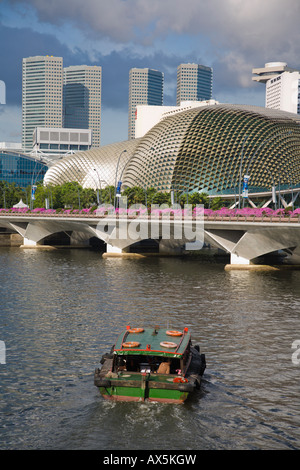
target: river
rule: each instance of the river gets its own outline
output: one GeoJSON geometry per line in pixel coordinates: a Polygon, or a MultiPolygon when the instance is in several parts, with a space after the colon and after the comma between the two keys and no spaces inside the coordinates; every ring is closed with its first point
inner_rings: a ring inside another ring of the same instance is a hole
{"type": "Polygon", "coordinates": [[[8,450],[76,450],[149,450],[153,449],[186,450],[284,450],[300,448],[300,399],[299,388],[300,364],[292,358],[294,341],[300,339],[300,271],[257,272],[224,270],[224,264],[196,258],[150,258],[138,259],[102,258],[98,251],[64,249],[56,250],[0,248],[0,276],[1,312],[0,339],[6,347],[5,363],[0,364],[0,448],[8,450]],[[157,325],[178,328],[187,327],[205,355],[207,364],[200,390],[183,405],[148,403],[115,403],[104,400],[93,382],[93,375],[103,353],[109,351],[120,330],[129,324],[136,327],[157,325]]]}

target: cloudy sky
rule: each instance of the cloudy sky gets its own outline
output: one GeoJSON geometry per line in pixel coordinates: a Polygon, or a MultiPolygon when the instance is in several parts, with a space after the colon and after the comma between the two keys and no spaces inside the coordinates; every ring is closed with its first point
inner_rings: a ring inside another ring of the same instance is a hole
{"type": "Polygon", "coordinates": [[[63,57],[64,66],[85,64],[102,66],[102,145],[127,139],[128,111],[128,80],[130,67],[150,67],[164,72],[164,105],[176,105],[176,67],[181,63],[191,62],[213,67],[213,98],[223,103],[264,105],[264,85],[252,83],[252,68],[263,66],[266,62],[279,61],[287,62],[289,66],[300,70],[300,0],[204,0],[0,0],[0,79],[6,84],[6,104],[0,104],[0,141],[21,142],[21,80],[22,58],[37,55],[51,55],[63,57]]]}

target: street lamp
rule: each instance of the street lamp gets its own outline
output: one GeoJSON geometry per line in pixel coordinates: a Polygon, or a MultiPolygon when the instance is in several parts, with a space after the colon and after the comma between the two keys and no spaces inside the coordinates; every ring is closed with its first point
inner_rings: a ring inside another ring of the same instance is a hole
{"type": "Polygon", "coordinates": [[[240,169],[239,174],[239,201],[238,205],[240,210],[240,204],[241,186],[241,181],[242,165],[244,154],[243,156],[244,145],[248,137],[248,135],[246,134],[243,141],[241,153],[240,169]]]}
{"type": "MultiPolygon", "coordinates": [[[[99,177],[99,175],[96,169],[94,168],[93,170],[96,172],[98,179],[100,190],[100,194],[101,192],[101,181],[99,177]]],[[[98,186],[96,189],[97,194],[97,198],[98,208],[100,204],[99,191],[98,186]]]]}
{"type": "Polygon", "coordinates": [[[123,172],[126,166],[126,163],[124,166],[121,173],[118,184],[118,189],[117,186],[117,175],[120,161],[121,157],[122,154],[127,152],[127,150],[125,148],[120,154],[118,158],[115,175],[115,182],[114,187],[115,191],[114,198],[114,207],[116,207],[116,198],[119,194],[121,190],[121,186],[122,182],[121,180],[123,172]]]}
{"type": "Polygon", "coordinates": [[[35,199],[35,195],[36,185],[37,179],[42,170],[44,170],[44,168],[42,165],[38,172],[35,178],[34,178],[34,174],[36,166],[38,162],[36,162],[36,163],[33,174],[31,182],[31,194],[30,205],[30,209],[33,209],[33,202],[35,199]],[[33,181],[34,179],[34,184],[33,185],[33,181]]]}

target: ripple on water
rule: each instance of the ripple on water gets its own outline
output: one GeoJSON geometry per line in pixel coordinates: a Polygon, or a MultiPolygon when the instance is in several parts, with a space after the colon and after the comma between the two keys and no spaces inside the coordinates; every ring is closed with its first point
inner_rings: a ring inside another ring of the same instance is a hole
{"type": "Polygon", "coordinates": [[[225,272],[222,265],[182,259],[111,260],[103,259],[95,252],[71,250],[45,251],[6,249],[0,250],[1,306],[0,339],[6,342],[7,364],[0,365],[1,417],[1,448],[8,449],[270,449],[296,449],[300,447],[299,368],[291,363],[292,342],[298,338],[300,297],[299,288],[300,272],[271,273],[225,272]],[[108,351],[115,340],[119,330],[128,324],[140,326],[158,325],[175,328],[188,326],[206,356],[207,365],[201,390],[184,405],[172,405],[152,403],[114,403],[103,400],[93,383],[93,372],[103,353],[108,351]]]}

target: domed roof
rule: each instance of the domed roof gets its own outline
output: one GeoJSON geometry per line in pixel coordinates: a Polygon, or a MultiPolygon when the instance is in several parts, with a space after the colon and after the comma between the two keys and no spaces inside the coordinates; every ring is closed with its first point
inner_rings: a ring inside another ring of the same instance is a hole
{"type": "Polygon", "coordinates": [[[49,168],[44,179],[44,184],[49,185],[59,185],[71,181],[76,181],[85,188],[87,187],[96,189],[108,185],[115,185],[116,176],[119,177],[125,166],[133,154],[135,149],[138,144],[139,140],[135,140],[116,143],[86,151],[78,152],[67,156],[49,168]]]}
{"type": "Polygon", "coordinates": [[[300,179],[300,115],[260,107],[224,104],[211,106],[195,108],[167,117],[154,126],[139,142],[126,168],[123,182],[124,186],[141,185],[145,187],[154,187],[158,190],[206,191],[211,194],[233,193],[240,183],[240,174],[250,173],[250,186],[258,191],[269,190],[274,181],[289,184],[298,183],[300,179]]]}
{"type": "Polygon", "coordinates": [[[109,145],[65,157],[48,170],[44,179],[45,184],[61,184],[67,181],[77,181],[84,187],[97,188],[115,184],[122,174],[123,187],[140,186],[147,188],[153,187],[160,191],[205,191],[212,195],[230,194],[237,193],[241,180],[246,173],[250,176],[249,186],[252,191],[269,191],[273,185],[292,186],[300,182],[300,115],[254,106],[223,104],[215,104],[179,112],[164,118],[144,136],[138,139],[109,145]]]}

